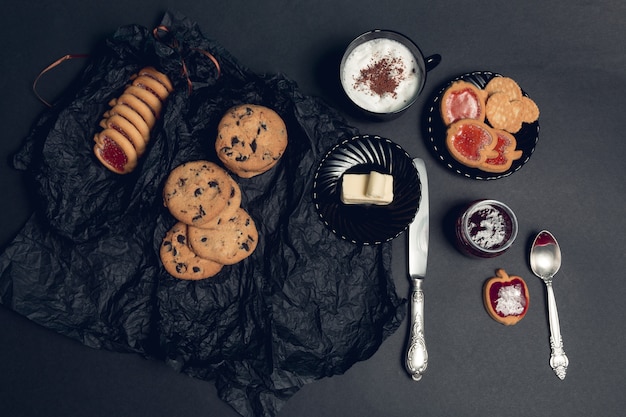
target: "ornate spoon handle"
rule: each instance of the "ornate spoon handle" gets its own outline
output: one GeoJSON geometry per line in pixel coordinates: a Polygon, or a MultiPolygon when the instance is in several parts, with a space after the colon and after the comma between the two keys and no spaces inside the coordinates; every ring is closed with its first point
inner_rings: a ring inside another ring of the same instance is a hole
{"type": "Polygon", "coordinates": [[[562,380],[565,378],[569,361],[564,351],[560,329],[557,307],[551,280],[546,280],[545,282],[547,291],[549,324],[551,337],[550,335],[551,353],[550,364],[556,375],[562,380]]]}
{"type": "Polygon", "coordinates": [[[409,323],[410,323],[407,353],[405,364],[407,370],[414,381],[419,381],[427,367],[428,361],[428,355],[424,335],[424,294],[421,288],[421,284],[422,280],[413,278],[412,283],[410,302],[410,312],[409,323]]]}

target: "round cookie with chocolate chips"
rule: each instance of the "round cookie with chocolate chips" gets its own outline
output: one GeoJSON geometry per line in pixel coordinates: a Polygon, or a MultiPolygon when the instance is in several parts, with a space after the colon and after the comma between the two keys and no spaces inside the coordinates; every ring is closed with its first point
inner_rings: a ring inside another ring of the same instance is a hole
{"type": "Polygon", "coordinates": [[[230,170],[231,172],[241,178],[247,179],[264,173],[268,171],[278,163],[278,159],[263,168],[258,170],[252,170],[232,168],[230,170]]]}
{"type": "Polygon", "coordinates": [[[232,189],[228,173],[216,164],[208,161],[199,160],[182,164],[172,170],[165,183],[163,191],[164,204],[176,219],[188,225],[201,226],[217,216],[227,205],[232,189]]]}
{"type": "Polygon", "coordinates": [[[255,224],[252,218],[243,208],[239,208],[235,215],[221,221],[217,227],[211,229],[207,229],[196,227],[189,227],[188,231],[189,243],[191,250],[201,257],[221,264],[230,265],[237,263],[251,255],[257,247],[258,239],[258,232],[255,224]]]}
{"type": "Polygon", "coordinates": [[[258,175],[272,168],[282,156],[288,143],[287,130],[284,121],[274,110],[260,105],[244,104],[232,108],[224,115],[219,124],[215,147],[218,157],[229,170],[238,175],[242,172],[258,175]]]}
{"type": "Polygon", "coordinates": [[[182,222],[178,222],[167,232],[162,242],[160,249],[160,259],[166,271],[175,278],[187,280],[198,280],[212,277],[222,270],[223,265],[210,260],[204,259],[198,256],[189,248],[187,240],[187,232],[188,226],[182,222]]]}
{"type": "Polygon", "coordinates": [[[242,197],[241,190],[237,182],[229,175],[230,189],[230,193],[229,198],[225,207],[219,214],[200,226],[195,226],[205,229],[211,229],[218,228],[222,222],[224,222],[237,214],[241,206],[242,197]]]}

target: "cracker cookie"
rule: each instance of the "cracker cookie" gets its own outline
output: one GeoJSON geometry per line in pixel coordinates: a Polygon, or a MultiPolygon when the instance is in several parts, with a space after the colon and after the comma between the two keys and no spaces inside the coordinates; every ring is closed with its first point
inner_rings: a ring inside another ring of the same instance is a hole
{"type": "Polygon", "coordinates": [[[188,226],[182,222],[178,222],[167,232],[162,242],[160,249],[160,259],[166,271],[171,275],[176,278],[187,280],[197,280],[212,277],[222,270],[223,265],[197,256],[188,246],[187,235],[187,230],[188,226]]]}
{"type": "Polygon", "coordinates": [[[217,228],[210,229],[206,229],[195,227],[188,227],[189,246],[199,256],[221,264],[230,265],[237,263],[251,255],[256,248],[258,240],[258,232],[255,223],[248,213],[241,207],[235,215],[222,221],[217,228]]]}
{"type": "Polygon", "coordinates": [[[163,193],[164,204],[175,218],[189,225],[200,226],[217,216],[226,206],[231,193],[231,184],[228,179],[228,173],[214,163],[200,160],[184,163],[172,170],[165,183],[163,193]]]}
{"type": "Polygon", "coordinates": [[[532,123],[538,119],[539,115],[539,109],[532,99],[524,95],[517,82],[512,79],[507,77],[498,76],[491,79],[484,88],[488,95],[486,106],[486,117],[489,122],[494,128],[505,130],[511,133],[517,133],[521,128],[523,123],[532,123]]]}
{"type": "Polygon", "coordinates": [[[275,165],[282,156],[286,148],[288,141],[285,123],[277,113],[271,109],[260,105],[244,104],[232,108],[224,115],[219,124],[215,148],[220,159],[229,170],[236,174],[240,172],[254,173],[256,175],[265,172],[275,165]]]}
{"type": "Polygon", "coordinates": [[[523,122],[523,103],[517,99],[511,101],[507,93],[502,92],[491,94],[486,102],[486,117],[493,128],[505,130],[512,133],[516,133],[520,130],[523,122]]]}
{"type": "Polygon", "coordinates": [[[522,96],[522,91],[516,81],[508,77],[496,76],[489,81],[485,87],[484,90],[490,95],[497,93],[502,93],[506,95],[511,100],[519,100],[522,96]]]}
{"type": "Polygon", "coordinates": [[[536,121],[539,117],[540,112],[537,104],[533,100],[526,96],[523,96],[521,99],[523,106],[523,121],[527,123],[532,123],[536,121]]]}

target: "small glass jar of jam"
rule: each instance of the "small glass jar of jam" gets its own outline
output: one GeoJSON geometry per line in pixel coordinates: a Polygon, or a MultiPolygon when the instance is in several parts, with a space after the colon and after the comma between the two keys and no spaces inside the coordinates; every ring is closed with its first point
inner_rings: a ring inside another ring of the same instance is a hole
{"type": "Polygon", "coordinates": [[[456,222],[456,233],[457,243],[461,251],[468,255],[484,258],[491,258],[502,254],[513,244],[518,232],[518,224],[516,216],[508,206],[496,200],[479,200],[471,203],[459,217],[456,222]]]}

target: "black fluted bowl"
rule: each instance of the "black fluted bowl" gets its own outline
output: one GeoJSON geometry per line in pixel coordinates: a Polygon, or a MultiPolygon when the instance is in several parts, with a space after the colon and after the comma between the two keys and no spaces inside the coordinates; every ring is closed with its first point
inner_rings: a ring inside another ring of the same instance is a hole
{"type": "Polygon", "coordinates": [[[391,140],[372,135],[360,135],[342,141],[329,150],[322,160],[316,172],[313,187],[313,199],[320,218],[331,230],[341,238],[357,244],[370,245],[389,241],[402,233],[413,219],[418,209],[421,194],[419,176],[411,158],[405,150],[391,140]],[[393,202],[386,206],[368,205],[346,205],[341,202],[341,181],[344,173],[368,173],[372,171],[393,175],[394,181],[393,187],[394,197],[393,202]]]}

